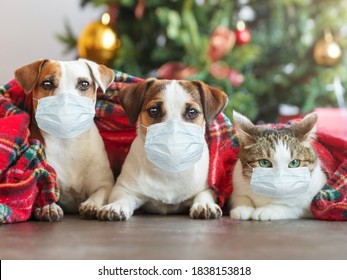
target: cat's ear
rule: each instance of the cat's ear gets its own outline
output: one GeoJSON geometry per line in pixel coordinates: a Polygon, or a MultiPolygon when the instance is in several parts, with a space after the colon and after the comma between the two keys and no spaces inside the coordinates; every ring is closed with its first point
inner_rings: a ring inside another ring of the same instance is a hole
{"type": "Polygon", "coordinates": [[[246,117],[239,113],[235,111],[233,111],[233,116],[232,123],[239,141],[243,146],[247,146],[253,144],[255,141],[253,136],[255,131],[255,125],[246,117]]]}
{"type": "Polygon", "coordinates": [[[313,113],[308,114],[298,123],[293,126],[293,128],[297,137],[303,141],[307,141],[311,139],[315,138],[316,126],[317,118],[318,118],[317,114],[313,112],[313,113]]]}

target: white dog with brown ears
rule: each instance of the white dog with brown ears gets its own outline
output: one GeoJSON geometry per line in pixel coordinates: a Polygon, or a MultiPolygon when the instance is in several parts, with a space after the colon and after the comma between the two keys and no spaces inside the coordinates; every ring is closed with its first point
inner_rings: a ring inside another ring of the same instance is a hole
{"type": "Polygon", "coordinates": [[[209,219],[220,218],[223,213],[217,204],[215,194],[208,184],[209,160],[209,152],[205,137],[205,125],[209,126],[215,118],[224,108],[228,99],[225,93],[216,88],[210,87],[200,81],[164,80],[149,79],[145,81],[130,85],[121,90],[119,95],[121,103],[131,123],[137,122],[137,136],[132,144],[120,174],[111,193],[107,204],[98,211],[97,217],[101,220],[126,220],[130,218],[135,210],[141,207],[148,212],[162,214],[184,212],[189,212],[191,218],[209,219]]]}
{"type": "MultiPolygon", "coordinates": [[[[44,146],[48,162],[55,170],[57,174],[57,182],[60,188],[60,198],[58,202],[65,212],[75,213],[79,212],[82,216],[90,218],[95,217],[99,207],[106,203],[110,191],[115,183],[102,139],[94,122],[96,95],[99,86],[104,92],[114,80],[114,72],[108,68],[90,61],[81,59],[76,61],[58,61],[43,59],[22,67],[15,71],[15,78],[26,94],[32,92],[31,123],[30,127],[31,137],[41,140],[44,146]]],[[[38,210],[35,214],[35,218],[47,220],[58,220],[64,215],[59,206],[55,205],[38,210]]]]}

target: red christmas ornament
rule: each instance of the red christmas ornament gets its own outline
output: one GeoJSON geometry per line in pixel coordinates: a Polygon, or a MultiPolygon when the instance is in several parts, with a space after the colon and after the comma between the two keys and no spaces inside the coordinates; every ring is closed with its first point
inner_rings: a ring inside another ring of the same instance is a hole
{"type": "Polygon", "coordinates": [[[157,70],[157,74],[158,78],[163,79],[172,79],[179,80],[186,79],[196,74],[197,73],[197,69],[193,67],[191,67],[181,62],[168,62],[164,64],[157,70]]]}
{"type": "Polygon", "coordinates": [[[230,68],[229,72],[229,76],[228,77],[230,81],[233,86],[238,87],[242,85],[244,81],[244,76],[238,71],[236,69],[230,68]]]}
{"type": "Polygon", "coordinates": [[[138,0],[138,2],[135,9],[135,15],[137,19],[142,19],[144,14],[146,4],[146,0],[138,0]]]}
{"type": "Polygon", "coordinates": [[[213,62],[210,66],[210,72],[213,77],[220,80],[228,77],[230,70],[229,65],[222,61],[215,61],[217,62],[213,62]]]}
{"type": "Polygon", "coordinates": [[[242,21],[240,21],[237,23],[237,27],[235,31],[236,40],[236,44],[240,45],[247,44],[249,43],[251,39],[251,35],[249,31],[246,27],[244,22],[242,21]]]}
{"type": "Polygon", "coordinates": [[[235,43],[235,35],[233,31],[225,27],[221,26],[220,26],[216,28],[216,29],[212,34],[210,38],[209,46],[208,51],[208,56],[210,57],[211,61],[216,61],[222,59],[225,55],[229,53],[233,47],[235,43]]]}

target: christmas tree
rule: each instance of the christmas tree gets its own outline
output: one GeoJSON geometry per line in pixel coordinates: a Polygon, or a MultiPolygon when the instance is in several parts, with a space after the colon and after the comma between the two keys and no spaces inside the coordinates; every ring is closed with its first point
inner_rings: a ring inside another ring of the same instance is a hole
{"type": "MultiPolygon", "coordinates": [[[[119,44],[113,49],[112,56],[107,58],[101,53],[100,61],[116,69],[136,76],[181,79],[198,79],[224,90],[228,94],[230,102],[225,111],[229,117],[234,109],[255,120],[276,122],[280,103],[298,106],[303,114],[317,107],[333,107],[342,106],[343,102],[338,103],[336,95],[336,86],[331,86],[334,80],[339,81],[340,89],[347,85],[347,61],[343,53],[347,44],[347,1],[341,0],[274,0],[270,1],[248,0],[229,1],[225,0],[81,0],[81,7],[91,4],[97,6],[104,5],[108,10],[110,18],[108,26],[114,30],[119,44]]],[[[59,37],[71,48],[75,48],[78,41],[85,42],[88,35],[73,34],[68,30],[67,35],[59,37]]]]}

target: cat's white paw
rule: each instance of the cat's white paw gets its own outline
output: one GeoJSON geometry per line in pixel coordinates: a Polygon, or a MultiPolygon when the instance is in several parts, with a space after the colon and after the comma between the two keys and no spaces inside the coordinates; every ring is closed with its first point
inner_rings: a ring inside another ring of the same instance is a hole
{"type": "Polygon", "coordinates": [[[126,206],[118,203],[116,202],[117,203],[112,203],[104,206],[99,209],[97,213],[97,217],[99,220],[118,221],[123,221],[127,220],[132,216],[133,212],[133,211],[126,206]]]}
{"type": "Polygon", "coordinates": [[[252,214],[252,217],[250,217],[254,220],[263,220],[261,221],[270,220],[274,220],[285,219],[282,214],[281,211],[275,211],[277,210],[270,206],[268,206],[264,207],[256,208],[252,214]]]}
{"type": "Polygon", "coordinates": [[[248,206],[240,206],[235,208],[230,211],[230,215],[231,219],[238,220],[247,220],[251,219],[251,216],[254,210],[254,207],[248,206]]]}
{"type": "Polygon", "coordinates": [[[190,217],[193,219],[216,219],[221,217],[222,215],[222,211],[218,205],[214,203],[207,203],[195,202],[190,209],[190,217]]]}
{"type": "Polygon", "coordinates": [[[253,212],[252,217],[253,220],[272,220],[293,219],[297,219],[305,217],[307,217],[303,214],[305,213],[304,209],[296,207],[291,207],[283,205],[266,205],[268,206],[258,208],[253,212]]]}

